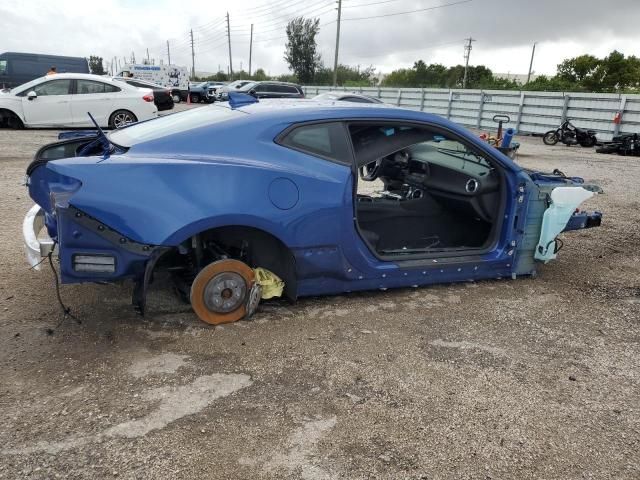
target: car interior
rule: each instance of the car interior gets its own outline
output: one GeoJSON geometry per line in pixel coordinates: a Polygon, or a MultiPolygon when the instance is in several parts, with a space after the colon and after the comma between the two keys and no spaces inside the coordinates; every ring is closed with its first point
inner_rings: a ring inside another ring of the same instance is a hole
{"type": "Polygon", "coordinates": [[[380,257],[403,255],[441,255],[443,251],[459,252],[469,250],[479,253],[489,248],[497,236],[502,205],[503,187],[501,171],[492,161],[446,132],[440,133],[421,126],[386,123],[356,123],[349,126],[359,175],[357,179],[356,218],[359,232],[371,249],[380,257]]]}

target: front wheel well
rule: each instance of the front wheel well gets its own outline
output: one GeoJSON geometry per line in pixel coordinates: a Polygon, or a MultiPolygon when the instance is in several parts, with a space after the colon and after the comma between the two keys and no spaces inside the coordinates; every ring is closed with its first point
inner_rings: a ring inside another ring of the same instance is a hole
{"type": "Polygon", "coordinates": [[[16,113],[9,109],[0,108],[0,128],[24,128],[24,123],[16,113]]]}

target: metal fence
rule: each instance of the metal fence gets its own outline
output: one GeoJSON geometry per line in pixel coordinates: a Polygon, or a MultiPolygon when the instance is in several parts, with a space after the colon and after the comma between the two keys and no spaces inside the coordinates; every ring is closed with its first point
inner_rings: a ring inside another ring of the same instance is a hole
{"type": "Polygon", "coordinates": [[[509,126],[515,128],[519,134],[539,134],[558,127],[567,117],[577,127],[595,130],[600,140],[608,141],[615,135],[625,133],[640,133],[640,95],[627,94],[541,92],[510,91],[500,90],[464,90],[404,88],[349,87],[305,86],[304,90],[307,97],[311,97],[323,92],[341,90],[366,94],[380,99],[386,103],[406,108],[437,114],[470,128],[485,129],[496,129],[496,124],[492,121],[495,114],[507,114],[511,119],[509,126]],[[613,121],[618,113],[619,123],[613,121]]]}

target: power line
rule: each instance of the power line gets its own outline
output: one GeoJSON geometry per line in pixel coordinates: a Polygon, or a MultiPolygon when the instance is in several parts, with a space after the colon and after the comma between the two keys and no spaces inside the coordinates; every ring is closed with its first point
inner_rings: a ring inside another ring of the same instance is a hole
{"type": "Polygon", "coordinates": [[[374,16],[353,18],[345,18],[341,21],[351,21],[371,19],[387,17],[403,15],[407,14],[433,10],[453,6],[472,2],[474,0],[462,0],[460,1],[446,4],[430,7],[415,10],[386,14],[374,16]]]}
{"type": "Polygon", "coordinates": [[[348,5],[341,7],[344,8],[352,8],[368,6],[382,4],[384,4],[399,1],[401,0],[384,0],[382,1],[377,2],[362,4],[352,5],[348,5]]]}

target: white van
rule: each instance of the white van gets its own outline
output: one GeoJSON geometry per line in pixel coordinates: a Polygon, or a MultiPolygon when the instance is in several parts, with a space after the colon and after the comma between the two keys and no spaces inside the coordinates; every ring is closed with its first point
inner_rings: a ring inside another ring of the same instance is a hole
{"type": "Polygon", "coordinates": [[[171,89],[174,102],[177,103],[186,100],[189,89],[189,77],[188,68],[175,65],[158,65],[136,64],[126,64],[115,76],[132,77],[151,82],[171,89]]]}

